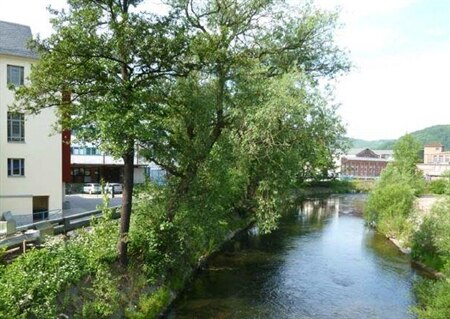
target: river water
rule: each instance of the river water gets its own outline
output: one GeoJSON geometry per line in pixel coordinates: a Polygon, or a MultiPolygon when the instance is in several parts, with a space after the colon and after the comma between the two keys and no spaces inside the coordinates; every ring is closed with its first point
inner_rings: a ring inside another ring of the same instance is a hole
{"type": "Polygon", "coordinates": [[[196,318],[225,318],[328,319],[358,319],[371,318],[390,319],[415,318],[408,310],[414,303],[412,285],[419,275],[411,266],[408,258],[402,254],[384,237],[365,227],[360,214],[366,198],[361,195],[346,195],[304,202],[298,210],[283,217],[279,230],[267,235],[261,235],[255,227],[226,246],[223,252],[210,260],[206,269],[200,272],[190,287],[181,295],[168,315],[169,319],[196,318]]]}

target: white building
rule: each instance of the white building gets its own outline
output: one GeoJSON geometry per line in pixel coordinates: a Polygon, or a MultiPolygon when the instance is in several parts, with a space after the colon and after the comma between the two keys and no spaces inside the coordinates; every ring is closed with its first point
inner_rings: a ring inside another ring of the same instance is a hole
{"type": "MultiPolygon", "coordinates": [[[[123,169],[124,163],[122,159],[117,159],[101,151],[98,147],[91,143],[79,144],[72,135],[70,164],[71,168],[71,183],[98,183],[102,181],[107,182],[122,183],[123,179],[123,169]]],[[[135,156],[134,161],[134,183],[137,184],[145,182],[145,178],[146,168],[151,164],[139,156],[135,156]]]]}
{"type": "Polygon", "coordinates": [[[440,143],[430,143],[424,146],[424,162],[417,165],[418,169],[422,171],[426,179],[429,180],[441,178],[443,174],[450,172],[450,152],[444,150],[444,146],[440,143]]]}
{"type": "Polygon", "coordinates": [[[56,118],[53,110],[48,109],[35,116],[10,113],[8,107],[14,100],[14,93],[8,88],[10,84],[17,85],[22,85],[30,73],[31,64],[37,62],[37,56],[27,48],[27,42],[32,36],[30,28],[22,25],[0,21],[0,217],[3,212],[11,211],[18,224],[26,224],[45,216],[48,211],[53,212],[61,210],[63,199],[61,139],[61,134],[52,134],[50,124],[55,122],[56,118]]]}

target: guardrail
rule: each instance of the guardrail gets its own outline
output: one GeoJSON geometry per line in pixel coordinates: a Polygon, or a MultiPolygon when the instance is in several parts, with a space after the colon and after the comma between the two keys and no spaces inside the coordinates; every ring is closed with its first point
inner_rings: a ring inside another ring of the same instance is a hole
{"type": "MultiPolygon", "coordinates": [[[[102,215],[102,210],[94,210],[81,213],[73,214],[69,216],[64,216],[57,218],[45,220],[30,224],[16,227],[16,233],[9,235],[0,237],[0,248],[8,250],[19,247],[25,250],[26,245],[30,243],[39,242],[44,235],[53,235],[64,234],[79,228],[89,226],[93,216],[98,217],[102,215]]],[[[120,218],[120,212],[119,210],[121,206],[116,206],[108,208],[112,210],[112,218],[116,219],[120,218]]]]}

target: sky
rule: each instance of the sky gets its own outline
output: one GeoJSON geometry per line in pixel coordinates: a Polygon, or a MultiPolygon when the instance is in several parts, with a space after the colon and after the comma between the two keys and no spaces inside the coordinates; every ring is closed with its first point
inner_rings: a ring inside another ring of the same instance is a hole
{"type": "MultiPolygon", "coordinates": [[[[349,52],[349,56],[354,66],[351,72],[339,79],[336,85],[336,102],[340,104],[339,112],[346,127],[348,137],[371,140],[380,139],[393,139],[414,131],[438,124],[450,124],[450,0],[315,0],[317,6],[332,10],[339,7],[341,28],[336,31],[336,42],[349,52]]],[[[55,8],[65,7],[65,0],[0,0],[0,20],[29,25],[34,33],[46,37],[51,33],[50,18],[46,8],[49,4],[55,8]]],[[[143,4],[149,7],[158,6],[155,0],[146,0],[143,4]]],[[[299,5],[300,0],[290,0],[292,5],[299,5]]]]}

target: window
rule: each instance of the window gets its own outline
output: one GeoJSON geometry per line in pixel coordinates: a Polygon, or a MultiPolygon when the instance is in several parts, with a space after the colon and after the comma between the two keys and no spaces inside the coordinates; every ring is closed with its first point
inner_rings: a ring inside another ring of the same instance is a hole
{"type": "Polygon", "coordinates": [[[94,147],[72,147],[71,150],[71,154],[76,155],[101,155],[101,154],[100,150],[94,147]]]}
{"type": "Polygon", "coordinates": [[[21,66],[7,65],[7,85],[12,84],[15,86],[19,86],[24,84],[24,67],[21,66]]]}
{"type": "Polygon", "coordinates": [[[8,176],[24,176],[24,159],[8,159],[8,176]]]}
{"type": "Polygon", "coordinates": [[[24,140],[24,114],[18,113],[8,113],[7,120],[7,137],[9,142],[23,142],[24,140]]]}

